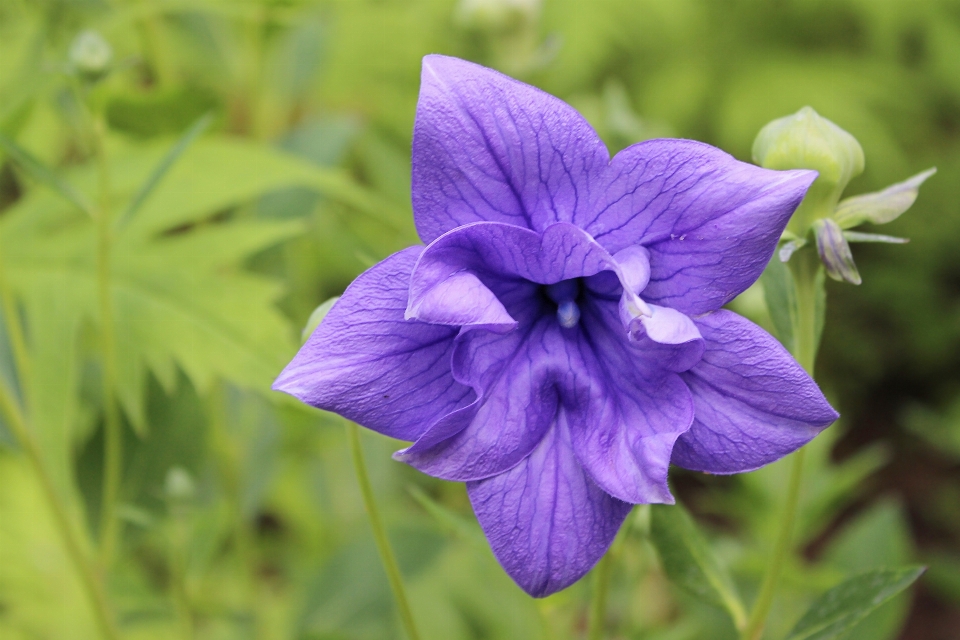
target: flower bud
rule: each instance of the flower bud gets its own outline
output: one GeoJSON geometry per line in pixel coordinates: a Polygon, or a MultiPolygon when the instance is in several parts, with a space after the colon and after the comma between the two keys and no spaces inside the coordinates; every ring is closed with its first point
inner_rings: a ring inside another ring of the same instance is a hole
{"type": "Polygon", "coordinates": [[[849,180],[863,172],[865,160],[862,148],[854,137],[827,119],[822,117],[812,107],[804,107],[795,114],[769,122],[760,132],[753,145],[753,158],[756,163],[766,168],[782,170],[789,169],[813,169],[819,171],[819,176],[809,190],[805,199],[788,228],[799,237],[803,237],[814,219],[830,216],[849,180]]]}
{"type": "Polygon", "coordinates": [[[169,499],[176,501],[186,501],[192,499],[196,492],[194,482],[189,472],[182,468],[176,466],[170,468],[166,475],[164,486],[164,492],[169,499]]]}
{"type": "Polygon", "coordinates": [[[858,286],[862,281],[853,258],[848,242],[840,226],[831,218],[816,220],[813,225],[819,255],[828,275],[833,279],[839,281],[845,281],[858,286]]]}
{"type": "Polygon", "coordinates": [[[503,31],[534,22],[539,15],[542,0],[461,0],[456,11],[457,22],[463,27],[487,31],[503,31]]]}
{"type": "Polygon", "coordinates": [[[93,82],[103,77],[109,70],[113,54],[112,47],[98,32],[90,30],[84,30],[76,37],[71,45],[69,53],[69,59],[72,69],[86,80],[93,82]]]}

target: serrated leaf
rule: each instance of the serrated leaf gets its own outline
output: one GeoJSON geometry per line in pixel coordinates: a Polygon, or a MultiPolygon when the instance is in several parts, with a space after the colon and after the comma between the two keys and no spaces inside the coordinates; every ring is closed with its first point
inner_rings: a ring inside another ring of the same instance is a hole
{"type": "MultiPolygon", "coordinates": [[[[343,171],[322,167],[273,148],[227,137],[209,137],[196,142],[171,169],[138,214],[125,228],[125,234],[148,236],[171,228],[204,220],[214,213],[266,193],[289,187],[308,187],[351,207],[395,231],[406,231],[410,224],[404,209],[383,200],[357,184],[343,171]]],[[[141,157],[139,170],[144,176],[147,170],[141,157]]],[[[133,193],[132,184],[125,192],[133,193]]]]}
{"type": "Polygon", "coordinates": [[[665,572],[672,582],[701,599],[721,607],[727,611],[736,627],[741,629],[746,620],[744,608],[732,580],[687,512],[679,504],[675,505],[651,505],[651,538],[659,553],[665,572]]]}
{"type": "Polygon", "coordinates": [[[926,179],[936,173],[936,168],[931,168],[912,177],[907,180],[890,186],[878,192],[863,194],[842,200],[838,205],[833,218],[841,228],[847,229],[866,222],[881,224],[891,222],[907,210],[916,200],[920,187],[926,179]]]}
{"type": "Polygon", "coordinates": [[[162,180],[170,169],[193,142],[198,137],[207,129],[213,119],[212,113],[208,113],[197,120],[161,160],[114,223],[118,229],[123,227],[130,218],[132,218],[162,180]]]}
{"type": "MultiPolygon", "coordinates": [[[[115,238],[111,260],[111,289],[117,350],[118,396],[131,423],[141,432],[146,426],[143,404],[145,372],[149,369],[169,391],[174,384],[178,366],[201,391],[217,376],[244,387],[266,388],[293,348],[288,322],[271,306],[280,293],[277,282],[239,269],[248,256],[302,232],[300,221],[231,220],[203,223],[225,208],[296,183],[318,188],[330,175],[307,163],[265,147],[232,141],[201,141],[185,153],[126,228],[115,238]],[[181,167],[195,151],[191,166],[185,174],[181,167]]],[[[39,319],[57,319],[73,337],[82,318],[100,327],[96,279],[96,236],[90,220],[39,191],[18,202],[0,220],[3,268],[15,293],[27,308],[31,336],[38,347],[48,346],[76,362],[76,347],[62,334],[55,335],[32,325],[39,319]],[[63,307],[54,314],[29,309],[54,304],[63,307]]],[[[119,157],[110,164],[119,194],[131,193],[156,164],[157,150],[147,148],[119,157]]],[[[64,369],[46,368],[36,387],[63,390],[64,369]]],[[[75,173],[76,185],[91,190],[94,177],[86,168],[75,173]]],[[[350,183],[345,191],[366,197],[366,191],[350,183]]],[[[69,423],[71,407],[57,409],[69,423]]],[[[62,419],[53,428],[64,441],[62,419]]],[[[72,398],[76,393],[60,393],[59,398],[72,398]]]]}
{"type": "Polygon", "coordinates": [[[844,637],[860,621],[872,611],[908,587],[924,573],[926,567],[906,567],[897,569],[880,569],[869,571],[853,577],[826,592],[813,603],[788,636],[787,640],[836,640],[844,637]]]}
{"type": "Polygon", "coordinates": [[[31,178],[45,185],[83,211],[92,216],[94,215],[94,209],[85,196],[68,182],[56,174],[42,162],[5,135],[0,134],[0,146],[31,178]]]}

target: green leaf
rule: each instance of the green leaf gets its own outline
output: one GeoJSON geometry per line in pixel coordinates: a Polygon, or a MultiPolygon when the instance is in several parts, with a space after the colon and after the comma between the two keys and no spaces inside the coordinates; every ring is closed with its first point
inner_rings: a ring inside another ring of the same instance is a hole
{"type": "Polygon", "coordinates": [[[132,218],[171,168],[194,140],[202,134],[208,127],[213,119],[212,113],[208,113],[196,121],[177,143],[170,150],[159,163],[115,222],[116,228],[121,229],[126,223],[128,219],[132,218]]]}
{"type": "Polygon", "coordinates": [[[774,254],[761,276],[761,281],[767,306],[777,337],[787,350],[792,352],[794,344],[793,328],[795,324],[798,311],[794,284],[791,272],[778,256],[774,254]]]}
{"type": "Polygon", "coordinates": [[[787,640],[832,640],[842,638],[861,620],[878,607],[908,587],[924,573],[926,567],[905,567],[896,569],[879,569],[866,572],[852,578],[829,590],[816,600],[790,633],[787,640]]]}
{"type": "MultiPolygon", "coordinates": [[[[289,187],[308,187],[346,205],[394,232],[405,231],[415,241],[409,213],[401,207],[385,201],[359,185],[341,170],[325,168],[270,147],[225,137],[209,137],[198,141],[183,154],[151,196],[142,206],[138,215],[125,226],[124,233],[141,236],[152,235],[174,227],[205,220],[215,213],[273,191],[289,187]]],[[[149,156],[141,152],[134,159],[138,165],[135,176],[133,165],[118,168],[118,177],[126,177],[128,193],[132,193],[160,154],[149,156]]],[[[117,178],[118,190],[124,188],[117,178]]]]}
{"type": "Polygon", "coordinates": [[[77,190],[68,182],[58,176],[42,162],[5,135],[0,134],[0,147],[27,173],[35,180],[47,186],[83,211],[93,217],[94,209],[84,195],[77,190]]]}
{"type": "Polygon", "coordinates": [[[920,187],[926,179],[936,173],[936,168],[931,168],[912,177],[905,181],[892,185],[881,191],[856,196],[841,200],[833,217],[840,227],[847,229],[866,222],[881,224],[891,222],[907,210],[916,200],[920,187]]]}
{"type": "Polygon", "coordinates": [[[735,586],[727,571],[721,564],[687,512],[679,504],[675,505],[651,505],[651,538],[658,551],[666,574],[674,583],[701,599],[724,608],[737,628],[741,628],[746,620],[745,611],[735,586]]]}
{"type": "MultiPolygon", "coordinates": [[[[293,349],[289,323],[272,305],[281,292],[277,282],[240,269],[246,258],[303,231],[302,222],[231,219],[208,222],[217,212],[286,186],[325,184],[330,175],[310,164],[262,146],[231,141],[197,141],[172,168],[137,214],[115,238],[111,259],[111,291],[117,350],[118,396],[132,425],[142,433],[147,426],[143,403],[145,374],[149,369],[169,392],[175,385],[177,367],[202,391],[217,377],[247,388],[266,389],[293,349]]],[[[92,223],[48,194],[36,192],[16,203],[0,220],[3,266],[12,290],[25,307],[32,349],[49,350],[51,360],[35,387],[61,399],[31,403],[52,417],[39,422],[47,423],[60,449],[69,450],[69,422],[75,419],[75,370],[78,362],[76,332],[84,318],[97,328],[100,324],[96,279],[96,237],[92,223]]],[[[110,168],[118,194],[131,193],[145,179],[160,157],[153,148],[141,148],[112,160],[110,168]]],[[[92,190],[96,174],[86,169],[75,172],[79,187],[92,190]]],[[[366,194],[364,190],[349,183],[346,192],[366,194]]]]}
{"type": "MultiPolygon", "coordinates": [[[[27,464],[25,457],[0,452],[0,538],[0,600],[4,604],[0,618],[0,638],[75,638],[79,640],[93,640],[102,637],[98,632],[93,612],[63,541],[55,518],[50,510],[37,476],[27,464]]],[[[82,516],[76,512],[70,512],[71,523],[81,540],[85,553],[89,549],[90,543],[83,535],[82,516]]]]}

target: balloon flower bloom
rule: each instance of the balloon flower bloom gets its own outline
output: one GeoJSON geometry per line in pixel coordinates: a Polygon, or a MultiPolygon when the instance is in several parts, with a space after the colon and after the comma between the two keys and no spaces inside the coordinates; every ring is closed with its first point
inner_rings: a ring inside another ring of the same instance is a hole
{"type": "Polygon", "coordinates": [[[561,100],[484,67],[446,56],[425,57],[412,149],[412,204],[421,244],[398,252],[366,271],[352,283],[276,381],[274,388],[391,437],[413,442],[394,457],[437,478],[466,482],[471,504],[494,553],[508,574],[530,595],[544,597],[577,581],[602,557],[634,503],[674,503],[667,481],[669,464],[719,475],[754,470],[801,447],[838,417],[812,379],[767,332],[722,307],[757,280],[817,172],[768,170],[744,163],[707,144],[663,138],[635,144],[612,157],[587,121],[561,100]]]}

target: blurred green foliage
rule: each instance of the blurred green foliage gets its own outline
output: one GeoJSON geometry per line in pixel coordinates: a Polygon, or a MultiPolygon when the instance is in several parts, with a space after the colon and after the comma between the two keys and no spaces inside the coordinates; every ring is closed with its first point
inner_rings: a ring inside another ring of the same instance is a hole
{"type": "MultiPolygon", "coordinates": [[[[924,561],[932,565],[905,638],[943,638],[960,626],[960,250],[960,4],[955,0],[544,0],[542,8],[481,20],[449,0],[0,0],[0,134],[54,170],[80,199],[119,214],[177,140],[202,114],[213,113],[213,126],[181,155],[113,239],[109,294],[116,336],[116,396],[122,411],[121,545],[106,571],[107,594],[124,638],[384,639],[402,637],[350,464],[342,421],[268,392],[270,380],[293,353],[310,312],[374,262],[416,241],[409,201],[410,141],[422,54],[438,51],[494,65],[571,102],[589,118],[613,151],[648,137],[671,135],[704,139],[748,161],[753,137],[766,122],[808,105],[849,131],[863,144],[868,166],[847,194],[876,190],[932,165],[939,168],[912,210],[883,231],[912,239],[907,246],[860,246],[861,288],[831,283],[818,377],[845,417],[810,446],[797,545],[765,637],[784,638],[814,598],[847,577],[878,566],[924,561]],[[83,29],[97,29],[113,48],[112,72],[94,86],[79,86],[69,73],[69,45],[83,29]],[[105,151],[108,191],[96,162],[100,142],[105,151]],[[98,144],[90,114],[106,124],[98,144]]],[[[103,320],[97,292],[97,228],[89,216],[9,156],[0,154],[0,268],[4,310],[0,334],[0,380],[23,408],[34,440],[88,552],[96,546],[104,461],[103,320]],[[29,365],[16,353],[19,326],[29,365]]],[[[389,459],[400,443],[363,435],[372,478],[425,639],[578,638],[585,632],[590,579],[543,601],[530,600],[500,570],[480,534],[461,485],[433,481],[389,459]]],[[[12,638],[98,638],[94,616],[28,459],[0,420],[0,636],[12,638]]],[[[724,612],[671,586],[650,543],[649,510],[637,509],[617,546],[606,629],[612,637],[670,640],[735,637],[724,612]]],[[[732,479],[677,473],[674,481],[747,603],[754,597],[776,524],[788,472],[782,463],[732,479]]],[[[864,620],[851,638],[897,638],[912,607],[901,595],[864,620]]],[[[756,289],[737,301],[737,309],[772,327],[756,289]]]]}

